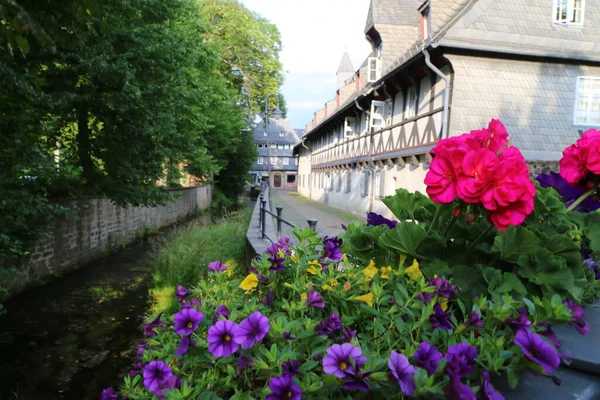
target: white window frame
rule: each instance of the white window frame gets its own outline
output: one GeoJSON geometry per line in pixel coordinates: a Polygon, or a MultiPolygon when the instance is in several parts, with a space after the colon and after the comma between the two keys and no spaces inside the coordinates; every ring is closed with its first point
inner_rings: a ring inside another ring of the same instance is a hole
{"type": "Polygon", "coordinates": [[[348,170],[347,172],[346,170],[346,178],[345,189],[345,193],[349,193],[351,192],[352,176],[352,170],[348,170]]]}
{"type": "Polygon", "coordinates": [[[386,127],[388,127],[392,125],[393,119],[393,98],[389,98],[385,100],[384,113],[384,123],[386,127]]]}
{"type": "Polygon", "coordinates": [[[371,103],[371,109],[369,123],[369,129],[376,131],[385,127],[385,106],[386,106],[385,102],[373,100],[371,103]]]}
{"type": "Polygon", "coordinates": [[[295,162],[295,165],[298,166],[299,162],[299,161],[298,157],[296,157],[294,158],[295,162]]]}
{"type": "Polygon", "coordinates": [[[271,149],[276,149],[277,147],[278,146],[274,143],[271,143],[270,145],[271,149]]]}
{"type": "Polygon", "coordinates": [[[285,135],[283,131],[280,131],[279,134],[280,137],[283,137],[285,135]]]}
{"type": "Polygon", "coordinates": [[[378,57],[369,57],[367,61],[367,82],[370,83],[375,82],[379,80],[381,76],[381,59],[378,57]]]}
{"type": "Polygon", "coordinates": [[[367,168],[362,171],[361,184],[361,193],[362,197],[364,197],[368,196],[369,192],[369,182],[370,172],[367,168]]]}
{"type": "Polygon", "coordinates": [[[407,89],[405,104],[404,116],[404,120],[410,119],[416,117],[417,113],[417,97],[418,99],[417,89],[415,85],[410,85],[407,89]]]}
{"type": "Polygon", "coordinates": [[[271,157],[270,161],[271,163],[271,165],[276,165],[277,163],[277,157],[271,157]]]}
{"type": "Polygon", "coordinates": [[[600,77],[584,76],[578,76],[577,78],[573,112],[573,123],[575,126],[590,127],[600,127],[600,109],[595,111],[597,119],[595,123],[589,121],[593,118],[594,114],[593,106],[595,97],[597,104],[600,104],[600,77]],[[592,85],[597,87],[596,91],[592,90],[587,93],[584,91],[583,84],[584,81],[589,81],[592,85]],[[585,110],[578,108],[579,103],[583,100],[587,100],[586,106],[585,110]],[[579,119],[584,115],[584,120],[579,119]]]}
{"type": "Polygon", "coordinates": [[[344,127],[344,137],[346,138],[350,138],[355,137],[356,133],[356,118],[354,117],[347,117],[345,118],[344,127]]]}
{"type": "Polygon", "coordinates": [[[264,161],[264,158],[262,157],[258,157],[257,164],[259,165],[263,165],[264,161]]]}
{"type": "Polygon", "coordinates": [[[552,16],[553,20],[553,24],[572,27],[582,27],[584,23],[585,5],[585,0],[557,0],[553,0],[552,16]],[[575,21],[574,18],[576,11],[579,11],[579,21],[575,21]],[[576,1],[580,1],[580,7],[576,7],[576,1]],[[567,16],[563,17],[563,12],[566,7],[566,15],[567,16]]]}
{"type": "Polygon", "coordinates": [[[375,187],[374,191],[375,195],[379,198],[382,197],[381,194],[381,176],[382,178],[381,170],[377,170],[375,173],[375,187]]]}
{"type": "Polygon", "coordinates": [[[288,157],[284,157],[283,160],[283,165],[289,165],[289,159],[288,157]]]}

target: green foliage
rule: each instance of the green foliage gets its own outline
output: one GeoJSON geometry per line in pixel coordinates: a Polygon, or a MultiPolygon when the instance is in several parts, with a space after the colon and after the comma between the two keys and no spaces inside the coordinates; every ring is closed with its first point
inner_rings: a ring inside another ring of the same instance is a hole
{"type": "MultiPolygon", "coordinates": [[[[442,398],[450,383],[445,367],[450,360],[442,359],[433,373],[426,372],[415,360],[415,353],[421,342],[429,342],[444,355],[451,346],[464,343],[477,349],[477,360],[472,363],[473,371],[461,379],[476,392],[482,390],[480,371],[508,375],[512,386],[518,385],[518,373],[527,370],[546,375],[537,364],[529,360],[514,342],[515,333],[507,321],[517,317],[519,309],[527,309],[532,331],[541,331],[538,324],[570,321],[572,316],[559,295],[548,298],[530,297],[517,300],[509,294],[514,285],[519,292],[524,290],[515,274],[486,267],[484,275],[496,289],[494,296],[481,296],[468,305],[455,293],[445,297],[422,275],[411,275],[419,271],[419,263],[410,256],[395,265],[373,260],[364,261],[354,253],[346,253],[333,260],[325,258],[323,239],[313,231],[296,229],[291,247],[279,246],[278,257],[283,259],[283,270],[273,271],[272,254],[265,254],[251,263],[260,279],[249,285],[238,272],[208,273],[205,260],[195,268],[199,273],[191,280],[179,280],[193,292],[186,300],[199,299],[202,305],[193,306],[205,316],[190,337],[196,343],[182,356],[174,355],[183,337],[174,332],[172,314],[160,317],[165,324],[154,329],[156,335],[148,339],[149,347],[139,359],[143,365],[155,360],[161,360],[170,366],[174,375],[184,380],[181,388],[165,389],[164,393],[168,399],[196,398],[209,399],[260,399],[270,394],[269,382],[284,373],[283,363],[297,360],[299,375],[292,378],[306,399],[344,399],[401,398],[398,383],[391,378],[388,362],[392,350],[403,354],[415,368],[414,381],[416,398],[442,398]],[[214,357],[209,350],[208,331],[216,323],[215,310],[224,304],[232,313],[227,319],[237,324],[256,311],[268,318],[269,331],[263,339],[226,357],[214,357]],[[347,342],[360,348],[367,361],[361,368],[370,387],[368,393],[343,388],[344,381],[325,373],[322,358],[331,346],[347,342]],[[451,327],[447,329],[435,328],[434,304],[446,303],[451,327]],[[323,331],[324,323],[333,313],[339,316],[343,328],[356,331],[352,338],[344,338],[340,327],[329,326],[331,331],[323,331]],[[317,291],[324,301],[323,309],[309,306],[306,301],[309,291],[317,291]],[[252,362],[244,368],[237,368],[240,355],[248,357],[252,362]],[[474,312],[484,322],[477,327],[468,322],[474,312]],[[267,296],[271,296],[271,305],[263,304],[267,296]],[[295,337],[286,340],[285,332],[295,337]],[[329,268],[321,268],[326,261],[329,268]]],[[[144,387],[142,379],[126,377],[120,393],[134,400],[151,399],[154,395],[144,387]]],[[[345,238],[360,230],[358,224],[352,224],[345,238]]],[[[376,227],[366,227],[372,241],[376,227]]],[[[414,244],[400,244],[400,249],[412,249],[414,244]]],[[[359,243],[356,248],[368,251],[359,243]]],[[[214,243],[221,243],[213,234],[214,243]]],[[[222,258],[224,251],[214,257],[222,258]]],[[[420,238],[427,233],[419,231],[420,238]]]]}
{"type": "Polygon", "coordinates": [[[219,259],[227,263],[231,270],[243,266],[245,261],[245,235],[251,216],[251,210],[247,210],[234,214],[209,226],[194,224],[166,240],[160,247],[153,262],[153,287],[151,291],[153,299],[152,311],[158,312],[172,309],[175,305],[172,301],[175,288],[182,282],[197,282],[201,277],[208,262],[219,259]]]}
{"type": "Polygon", "coordinates": [[[538,188],[535,212],[520,226],[512,226],[503,232],[498,232],[485,220],[479,219],[468,225],[463,218],[452,216],[457,204],[435,205],[426,197],[419,193],[412,194],[400,188],[395,195],[382,200],[400,221],[394,230],[384,225],[373,227],[356,225],[349,228],[345,236],[346,240],[345,249],[362,257],[377,254],[394,266],[402,257],[418,258],[423,263],[423,271],[429,278],[441,273],[454,278],[456,283],[465,288],[463,295],[468,304],[472,295],[490,295],[507,293],[520,298],[527,294],[550,297],[556,294],[581,302],[586,298],[593,298],[598,289],[592,273],[582,263],[580,248],[582,242],[589,243],[591,251],[595,251],[600,242],[598,213],[582,214],[568,212],[553,189],[538,188]],[[374,228],[379,230],[378,235],[373,235],[374,228]]]}
{"type": "Polygon", "coordinates": [[[212,176],[221,193],[234,203],[244,188],[244,178],[256,156],[256,148],[247,145],[251,137],[246,117],[260,107],[256,99],[249,110],[244,109],[242,88],[247,86],[254,99],[276,91],[284,80],[278,56],[281,45],[277,28],[234,1],[158,0],[78,0],[74,2],[25,0],[13,1],[0,0],[0,180],[0,191],[4,195],[0,207],[0,266],[29,251],[33,243],[43,235],[45,220],[57,211],[49,203],[49,198],[87,194],[103,195],[120,205],[154,205],[166,203],[172,199],[164,184],[178,186],[183,173],[189,173],[207,182],[212,176]]]}

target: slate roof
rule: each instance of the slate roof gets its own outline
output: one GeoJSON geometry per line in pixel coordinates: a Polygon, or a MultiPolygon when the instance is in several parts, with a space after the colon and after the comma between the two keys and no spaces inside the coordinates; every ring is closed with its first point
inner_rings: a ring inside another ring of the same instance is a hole
{"type": "Polygon", "coordinates": [[[350,58],[348,52],[346,51],[343,56],[337,71],[337,73],[350,72],[354,74],[355,70],[352,63],[350,58]]]}
{"type": "Polygon", "coordinates": [[[267,138],[270,143],[290,144],[294,145],[299,143],[300,139],[296,131],[287,120],[270,118],[268,128],[268,136],[264,136],[265,127],[262,121],[255,127],[253,135],[254,142],[266,142],[267,138]],[[284,136],[280,136],[280,132],[284,132],[284,136]]]}

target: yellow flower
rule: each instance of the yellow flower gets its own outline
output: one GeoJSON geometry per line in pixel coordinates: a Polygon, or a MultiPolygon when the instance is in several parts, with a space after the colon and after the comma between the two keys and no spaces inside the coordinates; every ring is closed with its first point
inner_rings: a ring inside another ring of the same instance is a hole
{"type": "Polygon", "coordinates": [[[315,268],[311,266],[306,269],[307,272],[313,275],[316,275],[318,273],[316,269],[315,268]]]}
{"type": "Polygon", "coordinates": [[[382,267],[381,269],[381,273],[380,275],[382,279],[389,279],[390,275],[389,275],[392,269],[391,265],[386,267],[382,267]]]}
{"type": "Polygon", "coordinates": [[[416,280],[421,277],[422,277],[422,273],[420,269],[418,261],[415,259],[410,267],[406,268],[405,270],[405,274],[407,274],[411,280],[416,280]]]}
{"type": "Polygon", "coordinates": [[[348,261],[347,254],[345,253],[342,254],[342,259],[345,264],[348,264],[348,261]]]}
{"type": "Polygon", "coordinates": [[[329,291],[333,291],[333,289],[330,285],[326,284],[322,286],[323,290],[329,291]]]}
{"type": "Polygon", "coordinates": [[[258,285],[258,277],[253,273],[251,273],[242,281],[239,287],[247,291],[257,287],[258,285]]]}
{"type": "Polygon", "coordinates": [[[367,281],[371,281],[373,277],[377,274],[378,271],[373,260],[371,260],[369,264],[362,272],[364,274],[367,279],[367,281]]]}
{"type": "Polygon", "coordinates": [[[440,304],[443,311],[446,311],[448,308],[448,299],[442,297],[438,299],[439,303],[440,304]]]}
{"type": "Polygon", "coordinates": [[[406,255],[405,255],[401,255],[400,258],[400,263],[403,267],[405,262],[406,261],[407,257],[406,255]]]}
{"type": "Polygon", "coordinates": [[[332,278],[329,281],[331,285],[335,287],[335,286],[339,285],[339,283],[336,279],[332,278]]]}
{"type": "Polygon", "coordinates": [[[351,286],[351,283],[350,282],[346,282],[343,286],[343,290],[346,292],[350,290],[351,286]]]}
{"type": "Polygon", "coordinates": [[[371,307],[373,307],[374,300],[374,296],[372,292],[367,293],[369,294],[362,295],[355,298],[355,300],[359,300],[364,302],[371,307]]]}
{"type": "Polygon", "coordinates": [[[301,299],[304,303],[307,299],[307,295],[306,293],[302,293],[301,295],[301,299]]]}
{"type": "Polygon", "coordinates": [[[293,262],[298,262],[298,258],[294,255],[296,254],[292,254],[290,257],[293,262]]]}

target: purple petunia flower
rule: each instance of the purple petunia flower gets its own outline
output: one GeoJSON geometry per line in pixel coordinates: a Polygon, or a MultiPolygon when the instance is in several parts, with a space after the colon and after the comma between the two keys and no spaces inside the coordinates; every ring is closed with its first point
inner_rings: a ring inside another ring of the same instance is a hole
{"type": "Polygon", "coordinates": [[[183,335],[189,335],[193,333],[198,327],[200,322],[204,319],[203,313],[193,308],[184,308],[179,312],[175,314],[174,319],[174,329],[176,334],[183,335]]]}
{"type": "Polygon", "coordinates": [[[236,324],[229,320],[220,320],[208,329],[207,341],[209,344],[208,348],[210,353],[217,358],[227,357],[236,352],[239,348],[239,344],[234,341],[234,332],[237,326],[236,324]]]}
{"type": "Polygon", "coordinates": [[[343,241],[341,238],[324,236],[326,237],[323,240],[323,257],[319,260],[323,265],[323,262],[332,261],[336,262],[342,259],[342,255],[341,248],[343,241]]]}
{"type": "Polygon", "coordinates": [[[595,277],[596,280],[600,280],[600,269],[598,263],[592,258],[588,258],[583,261],[583,264],[594,271],[595,277]]]}
{"type": "Polygon", "coordinates": [[[451,377],[451,381],[450,385],[444,388],[444,392],[448,398],[460,400],[476,400],[476,398],[473,390],[470,386],[463,384],[458,376],[451,377]]]}
{"type": "Polygon", "coordinates": [[[273,303],[273,294],[271,289],[269,289],[266,294],[265,299],[262,303],[268,307],[272,307],[273,303]]]}
{"type": "Polygon", "coordinates": [[[460,378],[473,373],[473,366],[475,363],[475,359],[478,354],[478,350],[467,343],[460,343],[460,344],[449,347],[447,353],[444,357],[447,361],[446,369],[445,370],[450,377],[456,376],[460,378]]]}
{"type": "Polygon", "coordinates": [[[451,330],[453,329],[452,325],[449,320],[453,313],[443,311],[442,307],[439,303],[434,305],[434,312],[429,318],[430,323],[432,324],[432,328],[436,329],[438,328],[446,330],[451,330]]]}
{"type": "Polygon", "coordinates": [[[291,255],[291,251],[290,246],[293,246],[293,242],[287,237],[282,237],[284,238],[280,238],[277,242],[278,247],[279,245],[279,249],[288,255],[291,255]]]}
{"type": "Polygon", "coordinates": [[[144,340],[140,340],[138,343],[137,351],[136,354],[136,358],[144,356],[143,355],[144,351],[148,349],[148,343],[144,340]]]}
{"type": "Polygon", "coordinates": [[[413,357],[416,365],[426,370],[428,374],[432,375],[437,371],[437,367],[443,356],[441,352],[438,351],[435,346],[427,342],[423,342],[419,344],[419,349],[415,353],[413,357]]]}
{"type": "Polygon", "coordinates": [[[430,303],[434,296],[434,294],[432,293],[420,293],[417,297],[418,300],[422,301],[427,304],[430,303]]]}
{"type": "Polygon", "coordinates": [[[285,259],[281,257],[278,256],[278,253],[276,253],[267,258],[270,264],[269,270],[275,272],[281,271],[285,269],[285,267],[283,263],[285,259]]]}
{"type": "Polygon", "coordinates": [[[396,227],[398,222],[390,220],[384,217],[383,216],[373,212],[368,212],[367,215],[367,226],[373,226],[386,225],[391,229],[395,228],[396,227]]]}
{"type": "Polygon", "coordinates": [[[492,385],[490,381],[490,377],[488,372],[484,371],[481,373],[482,377],[482,385],[479,392],[479,400],[504,400],[504,396],[495,389],[492,385]]]}
{"type": "Polygon", "coordinates": [[[357,331],[350,328],[343,328],[341,331],[340,339],[344,342],[350,342],[354,339],[355,339],[357,335],[357,331]]]}
{"type": "Polygon", "coordinates": [[[165,398],[165,394],[164,394],[163,390],[167,389],[167,390],[180,389],[183,382],[183,379],[172,375],[168,380],[161,384],[158,388],[153,391],[153,394],[157,397],[161,399],[165,398]]]}
{"type": "Polygon", "coordinates": [[[209,263],[208,264],[208,269],[210,272],[217,273],[221,273],[227,270],[227,266],[219,260],[217,260],[209,263]]]}
{"type": "Polygon", "coordinates": [[[250,357],[244,354],[240,354],[238,358],[238,372],[240,372],[244,370],[249,367],[254,365],[253,359],[250,357]]]}
{"type": "Polygon", "coordinates": [[[409,363],[408,359],[405,355],[392,351],[388,361],[388,365],[395,379],[398,383],[402,392],[403,393],[409,396],[413,395],[416,388],[413,376],[415,375],[416,371],[414,367],[409,363]]]}
{"type": "Polygon", "coordinates": [[[294,335],[289,331],[284,331],[282,335],[284,339],[289,340],[297,339],[296,338],[296,336],[294,335]]]}
{"type": "Polygon", "coordinates": [[[319,309],[324,309],[325,305],[324,301],[321,296],[320,296],[316,290],[313,290],[308,293],[306,302],[306,306],[311,307],[313,307],[319,309]]]}
{"type": "Polygon", "coordinates": [[[325,335],[331,338],[333,337],[333,333],[343,327],[339,316],[335,313],[331,313],[327,319],[321,321],[315,328],[316,332],[320,335],[325,335]]]}
{"type": "Polygon", "coordinates": [[[357,365],[351,370],[343,370],[344,378],[342,387],[346,390],[357,390],[365,392],[370,392],[370,386],[366,379],[368,377],[374,372],[372,371],[361,371],[361,367],[357,365]]]}
{"type": "Polygon", "coordinates": [[[189,334],[188,336],[184,336],[180,342],[180,343],[177,350],[176,351],[176,356],[181,356],[186,355],[189,349],[191,338],[189,334]]]}
{"type": "Polygon", "coordinates": [[[300,363],[296,360],[288,360],[282,364],[282,367],[284,374],[287,374],[300,376],[302,374],[299,370],[300,363]]]}
{"type": "Polygon", "coordinates": [[[466,322],[466,326],[469,327],[483,327],[484,323],[480,316],[476,311],[472,311],[467,321],[466,322]]]}
{"type": "Polygon", "coordinates": [[[144,385],[148,390],[153,391],[157,389],[160,385],[168,380],[172,375],[171,368],[162,361],[152,361],[145,366],[143,373],[144,381],[144,385]]]}
{"type": "MultiPolygon", "coordinates": [[[[535,179],[539,182],[541,187],[555,189],[564,202],[567,207],[571,205],[571,204],[588,190],[578,186],[571,187],[566,180],[559,174],[555,172],[551,172],[548,174],[540,174],[535,179]]],[[[600,202],[592,196],[589,196],[574,209],[575,211],[584,212],[589,212],[597,210],[600,208],[600,202]]]]}
{"type": "Polygon", "coordinates": [[[519,316],[515,318],[509,319],[505,322],[512,328],[516,335],[516,333],[521,330],[529,330],[531,326],[531,322],[528,319],[528,313],[526,308],[522,308],[517,311],[519,316]]]}
{"type": "Polygon", "coordinates": [[[214,315],[213,316],[213,320],[216,320],[222,317],[227,320],[230,316],[230,312],[228,308],[224,305],[222,305],[218,307],[214,315]]]}
{"type": "Polygon", "coordinates": [[[200,300],[196,299],[194,299],[190,302],[191,301],[184,301],[186,302],[182,305],[182,309],[185,308],[200,308],[202,304],[200,300]]]}
{"type": "Polygon", "coordinates": [[[332,345],[326,350],[327,354],[323,359],[323,368],[325,373],[328,374],[334,375],[339,378],[344,378],[345,376],[344,371],[353,371],[355,366],[361,366],[365,364],[367,360],[366,357],[362,356],[362,351],[360,348],[349,343],[345,343],[341,345],[337,344],[332,345]]]}
{"type": "Polygon", "coordinates": [[[108,388],[102,391],[100,400],[117,400],[118,396],[118,393],[111,387],[108,388]]]}
{"type": "Polygon", "coordinates": [[[179,303],[182,303],[185,299],[185,298],[191,294],[191,290],[190,292],[188,289],[181,285],[180,284],[177,288],[176,292],[176,296],[179,303]]]}
{"type": "Polygon", "coordinates": [[[288,374],[284,374],[284,375],[277,377],[272,378],[269,383],[269,387],[273,393],[266,396],[265,400],[300,400],[302,397],[302,392],[299,386],[295,384],[293,380],[293,376],[288,374]]]}
{"type": "Polygon", "coordinates": [[[577,329],[577,330],[581,335],[585,335],[589,332],[590,328],[589,324],[584,320],[585,313],[582,307],[571,300],[563,301],[563,303],[572,311],[572,320],[569,324],[577,329]]]}
{"type": "Polygon", "coordinates": [[[440,297],[447,298],[445,299],[450,299],[455,292],[459,292],[461,290],[457,287],[453,287],[448,280],[440,277],[436,277],[429,280],[429,286],[433,286],[436,287],[436,294],[440,297]]]}
{"type": "Polygon", "coordinates": [[[148,323],[143,323],[144,331],[145,335],[150,337],[153,336],[157,336],[157,334],[154,330],[154,328],[166,326],[166,324],[160,320],[162,313],[163,312],[159,313],[155,319],[148,323]]]}
{"type": "Polygon", "coordinates": [[[251,314],[238,325],[234,330],[234,335],[233,339],[235,343],[241,345],[242,349],[249,349],[257,342],[261,341],[269,331],[270,327],[268,318],[258,311],[251,314]]]}
{"type": "Polygon", "coordinates": [[[540,365],[545,372],[550,373],[554,372],[560,366],[560,358],[555,348],[543,340],[541,336],[528,330],[519,330],[515,336],[514,343],[521,348],[525,356],[530,360],[540,365]]]}
{"type": "Polygon", "coordinates": [[[536,324],[537,328],[538,327],[544,328],[544,330],[536,332],[536,333],[549,339],[555,346],[555,347],[560,348],[561,344],[556,335],[552,330],[551,328],[551,324],[547,322],[541,322],[536,324]]]}

